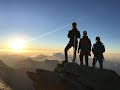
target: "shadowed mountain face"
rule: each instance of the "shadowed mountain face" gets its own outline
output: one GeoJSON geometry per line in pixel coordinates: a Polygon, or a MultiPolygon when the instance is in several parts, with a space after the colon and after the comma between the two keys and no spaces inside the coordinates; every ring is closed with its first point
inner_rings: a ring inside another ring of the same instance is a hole
{"type": "Polygon", "coordinates": [[[0,90],[14,90],[11,88],[10,87],[8,84],[9,83],[5,83],[8,81],[8,77],[10,76],[10,73],[14,73],[13,72],[12,68],[11,68],[5,64],[1,61],[0,62],[0,90]]]}
{"type": "Polygon", "coordinates": [[[46,60],[41,62],[37,61],[33,61],[31,58],[27,58],[27,59],[17,62],[16,67],[15,65],[16,69],[14,68],[12,68],[8,66],[4,63],[1,61],[0,62],[0,80],[4,81],[7,85],[8,85],[14,90],[34,90],[34,88],[32,84],[32,82],[28,77],[26,73],[26,71],[35,71],[36,68],[40,68],[53,71],[55,67],[56,67],[59,62],[60,61],[52,60],[46,60]]]}
{"type": "Polygon", "coordinates": [[[0,79],[5,81],[9,75],[9,73],[13,71],[14,70],[5,64],[0,60],[0,79]]]}
{"type": "MultiPolygon", "coordinates": [[[[24,71],[23,69],[22,71],[20,70],[14,69],[8,66],[1,61],[0,62],[0,80],[2,80],[5,84],[10,86],[13,90],[27,90],[25,89],[29,90],[33,90],[32,87],[32,83],[28,78],[25,72],[24,71]]],[[[8,90],[6,89],[0,89],[1,90],[8,90]]],[[[26,71],[29,70],[28,68],[26,71]]]]}
{"type": "Polygon", "coordinates": [[[115,72],[111,70],[103,69],[97,69],[87,66],[79,66],[78,64],[72,63],[64,63],[66,64],[62,65],[59,64],[57,68],[56,66],[55,72],[53,72],[45,70],[38,69],[37,68],[36,73],[31,72],[27,72],[28,75],[31,80],[33,80],[33,84],[35,88],[35,90],[120,90],[120,84],[119,86],[120,80],[120,79],[119,75],[115,72]]]}

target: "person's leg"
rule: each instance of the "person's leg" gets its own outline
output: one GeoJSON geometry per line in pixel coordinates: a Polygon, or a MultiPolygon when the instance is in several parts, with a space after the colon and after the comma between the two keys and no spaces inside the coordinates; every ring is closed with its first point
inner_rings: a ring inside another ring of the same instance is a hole
{"type": "Polygon", "coordinates": [[[76,55],[77,47],[77,42],[74,48],[74,45],[73,48],[74,52],[73,50],[74,54],[73,53],[74,57],[73,55],[73,61],[74,63],[76,59],[76,55]]]}
{"type": "Polygon", "coordinates": [[[83,65],[83,56],[85,55],[81,54],[80,53],[79,59],[80,57],[80,65],[83,65]]]}
{"type": "Polygon", "coordinates": [[[103,60],[101,59],[98,60],[99,62],[101,70],[103,67],[103,60]]]}
{"type": "Polygon", "coordinates": [[[75,62],[76,58],[76,52],[77,50],[74,51],[73,62],[75,62]]]}
{"type": "Polygon", "coordinates": [[[94,56],[93,60],[92,67],[95,67],[97,60],[95,56],[94,56]]]}
{"type": "Polygon", "coordinates": [[[88,60],[88,54],[85,54],[85,62],[87,66],[89,65],[88,60]]]}
{"type": "Polygon", "coordinates": [[[100,63],[100,68],[103,68],[103,54],[100,54],[98,57],[99,65],[100,63]]]}
{"type": "Polygon", "coordinates": [[[68,55],[67,51],[72,47],[72,44],[70,43],[68,43],[64,50],[65,56],[65,61],[69,62],[68,61],[68,55]]]}

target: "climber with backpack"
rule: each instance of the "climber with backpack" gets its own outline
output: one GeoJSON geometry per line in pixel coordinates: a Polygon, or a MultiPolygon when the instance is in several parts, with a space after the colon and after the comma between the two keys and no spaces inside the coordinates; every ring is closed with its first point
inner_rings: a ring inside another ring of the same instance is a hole
{"type": "Polygon", "coordinates": [[[95,67],[96,62],[98,61],[100,65],[100,68],[103,68],[103,62],[104,58],[103,54],[105,51],[105,47],[101,41],[100,42],[100,37],[96,37],[96,43],[93,45],[92,50],[92,51],[94,55],[93,62],[92,66],[95,67]]]}
{"type": "Polygon", "coordinates": [[[91,53],[91,41],[88,37],[87,35],[87,31],[83,31],[83,38],[80,39],[78,50],[78,54],[80,51],[79,59],[80,57],[80,65],[83,65],[83,58],[85,55],[85,62],[87,66],[89,65],[88,60],[88,56],[91,56],[90,51],[91,53]]]}

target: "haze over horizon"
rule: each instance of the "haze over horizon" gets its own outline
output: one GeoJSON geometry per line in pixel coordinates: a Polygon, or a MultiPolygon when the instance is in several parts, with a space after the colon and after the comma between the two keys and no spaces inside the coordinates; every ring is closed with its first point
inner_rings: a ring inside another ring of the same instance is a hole
{"type": "Polygon", "coordinates": [[[35,51],[35,53],[45,52],[49,52],[53,53],[58,52],[64,52],[64,49],[67,44],[69,40],[67,36],[69,30],[72,28],[71,23],[75,21],[77,24],[78,30],[82,33],[85,29],[88,33],[88,35],[92,42],[92,44],[95,43],[95,38],[96,36],[100,36],[103,42],[106,47],[106,53],[119,53],[120,55],[120,47],[119,49],[120,42],[119,37],[120,39],[120,34],[119,36],[120,30],[120,19],[119,21],[120,15],[120,1],[118,0],[73,0],[21,0],[1,0],[0,3],[0,35],[0,47],[1,53],[5,52],[7,53],[10,51],[17,52],[15,53],[22,52],[18,50],[21,49],[31,51],[29,52],[35,51]]]}

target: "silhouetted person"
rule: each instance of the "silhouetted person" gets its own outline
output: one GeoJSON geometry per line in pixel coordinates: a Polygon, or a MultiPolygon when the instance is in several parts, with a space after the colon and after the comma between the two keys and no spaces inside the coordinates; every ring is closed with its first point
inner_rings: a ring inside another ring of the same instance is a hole
{"type": "Polygon", "coordinates": [[[104,58],[103,54],[105,51],[105,47],[101,41],[100,42],[100,37],[96,37],[96,43],[93,45],[92,50],[92,51],[94,55],[93,61],[93,65],[92,65],[94,68],[97,61],[97,59],[100,65],[100,68],[103,68],[103,62],[104,58]]]}
{"type": "Polygon", "coordinates": [[[83,31],[83,36],[80,40],[78,50],[78,54],[80,50],[80,55],[79,56],[80,60],[80,64],[83,65],[83,58],[85,55],[85,62],[88,67],[89,62],[88,64],[88,56],[91,56],[90,51],[91,53],[91,42],[87,35],[87,31],[83,31]]]}
{"type": "Polygon", "coordinates": [[[72,30],[70,30],[68,34],[68,38],[70,38],[69,42],[65,48],[64,50],[65,54],[65,62],[68,62],[68,55],[67,51],[72,47],[74,48],[74,52],[73,61],[75,61],[76,57],[77,44],[78,42],[77,38],[80,38],[80,33],[77,28],[77,26],[76,28],[77,24],[78,23],[74,22],[72,24],[72,30]]]}

